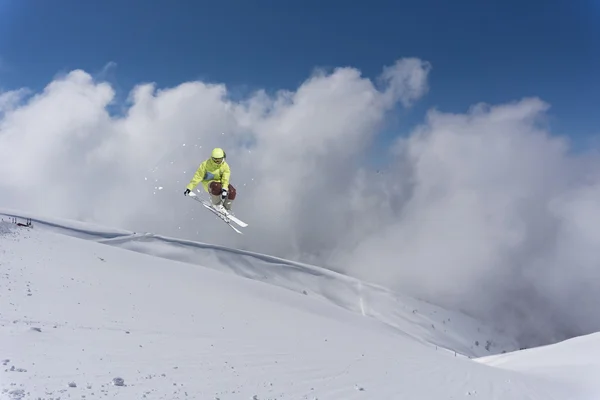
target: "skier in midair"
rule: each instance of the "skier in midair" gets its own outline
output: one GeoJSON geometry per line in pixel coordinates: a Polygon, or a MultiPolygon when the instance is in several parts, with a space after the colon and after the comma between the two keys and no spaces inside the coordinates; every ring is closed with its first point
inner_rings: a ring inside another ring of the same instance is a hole
{"type": "Polygon", "coordinates": [[[232,203],[236,196],[236,189],[229,183],[231,171],[229,166],[225,160],[226,154],[222,148],[214,148],[211,153],[211,157],[203,161],[199,166],[186,188],[184,195],[186,196],[201,182],[206,192],[210,194],[212,203],[215,208],[220,211],[222,207],[229,212],[231,211],[232,203]]]}

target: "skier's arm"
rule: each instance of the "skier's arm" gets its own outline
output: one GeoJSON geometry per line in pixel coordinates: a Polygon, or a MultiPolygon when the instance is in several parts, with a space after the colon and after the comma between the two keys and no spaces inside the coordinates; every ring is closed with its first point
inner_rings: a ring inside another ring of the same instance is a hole
{"type": "Polygon", "coordinates": [[[224,164],[222,169],[222,173],[221,180],[222,188],[228,190],[230,178],[230,169],[228,164],[224,164]]]}
{"type": "Polygon", "coordinates": [[[202,181],[205,174],[205,164],[204,162],[200,164],[200,165],[189,183],[186,187],[187,189],[192,190],[202,181]]]}

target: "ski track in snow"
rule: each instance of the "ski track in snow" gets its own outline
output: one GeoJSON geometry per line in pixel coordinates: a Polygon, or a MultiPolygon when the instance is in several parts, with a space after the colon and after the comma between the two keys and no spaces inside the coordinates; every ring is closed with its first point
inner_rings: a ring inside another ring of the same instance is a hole
{"type": "Polygon", "coordinates": [[[70,221],[44,219],[10,211],[3,216],[32,217],[34,228],[19,227],[9,222],[0,222],[0,399],[99,399],[103,398],[176,399],[347,399],[596,399],[590,394],[600,393],[600,385],[594,382],[600,367],[588,349],[600,347],[600,339],[593,335],[540,349],[497,355],[514,344],[507,338],[468,317],[319,268],[264,255],[148,234],[139,234],[70,221]],[[487,350],[484,341],[492,339],[494,345],[487,350]]]}

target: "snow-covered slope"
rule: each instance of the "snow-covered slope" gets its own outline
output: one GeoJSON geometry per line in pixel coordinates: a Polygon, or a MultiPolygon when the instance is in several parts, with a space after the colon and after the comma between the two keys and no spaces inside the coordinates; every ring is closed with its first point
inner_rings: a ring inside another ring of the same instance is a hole
{"type": "Polygon", "coordinates": [[[44,229],[168,259],[186,262],[265,282],[327,301],[364,316],[372,317],[397,329],[403,334],[428,345],[440,347],[468,357],[476,357],[516,350],[519,346],[510,336],[490,329],[487,325],[461,313],[450,311],[422,301],[322,268],[256,253],[147,233],[140,233],[55,218],[50,219],[9,210],[0,210],[0,215],[22,219],[31,218],[37,229],[44,229]]]}
{"type": "Polygon", "coordinates": [[[600,371],[598,367],[600,363],[600,332],[571,339],[552,345],[523,350],[518,352],[484,357],[477,359],[480,363],[505,369],[523,372],[533,375],[564,382],[575,390],[585,389],[589,395],[581,399],[600,399],[600,371]]]}
{"type": "MultiPolygon", "coordinates": [[[[600,388],[588,380],[579,382],[566,361],[542,350],[561,370],[546,374],[535,365],[540,355],[533,354],[527,364],[517,362],[522,352],[502,355],[523,368],[493,367],[490,357],[476,361],[435,347],[436,342],[470,351],[468,334],[476,334],[478,323],[454,312],[445,330],[430,328],[426,321],[448,318],[449,312],[321,269],[263,256],[199,244],[64,221],[35,222],[33,228],[19,227],[5,220],[0,225],[0,360],[4,364],[0,374],[0,398],[53,399],[81,398],[214,399],[463,399],[592,399],[584,395],[600,388]],[[421,308],[414,314],[411,307],[421,308]]],[[[600,372],[596,361],[589,359],[586,372],[600,372]]],[[[579,351],[560,356],[575,359],[579,351]]]]}

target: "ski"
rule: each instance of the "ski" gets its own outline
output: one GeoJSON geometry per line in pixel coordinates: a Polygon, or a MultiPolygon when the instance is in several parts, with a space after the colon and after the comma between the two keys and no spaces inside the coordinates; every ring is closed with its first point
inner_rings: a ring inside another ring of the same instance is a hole
{"type": "Polygon", "coordinates": [[[232,215],[228,212],[226,212],[226,214],[227,218],[234,222],[241,227],[246,227],[249,225],[235,216],[232,215]]]}
{"type": "MultiPolygon", "coordinates": [[[[228,212],[226,210],[220,213],[221,214],[226,216],[228,220],[232,221],[241,227],[247,227],[248,225],[247,223],[232,215],[228,212]]],[[[202,199],[201,202],[209,207],[216,212],[219,212],[213,208],[215,207],[212,207],[211,203],[206,200],[202,199]]]]}
{"type": "Polygon", "coordinates": [[[238,218],[226,212],[220,212],[213,207],[211,203],[205,200],[198,197],[194,192],[190,192],[188,196],[201,203],[204,207],[208,209],[212,212],[231,227],[235,231],[240,234],[244,234],[241,231],[231,224],[231,220],[237,224],[242,227],[246,227],[249,225],[238,218]]]}
{"type": "Polygon", "coordinates": [[[227,218],[227,216],[220,212],[210,205],[205,203],[204,201],[200,200],[201,204],[215,214],[235,231],[240,234],[243,234],[240,230],[233,225],[227,218]]]}

